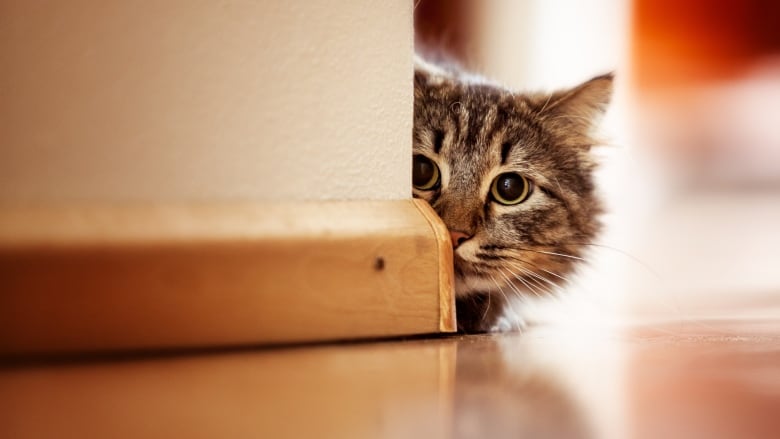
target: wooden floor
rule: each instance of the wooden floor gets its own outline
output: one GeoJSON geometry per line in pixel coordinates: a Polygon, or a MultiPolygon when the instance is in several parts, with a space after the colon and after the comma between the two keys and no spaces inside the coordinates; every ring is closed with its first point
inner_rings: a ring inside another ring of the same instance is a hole
{"type": "Polygon", "coordinates": [[[539,328],[520,334],[489,336],[457,336],[425,339],[271,349],[254,349],[57,362],[7,363],[0,368],[0,438],[245,437],[445,438],[454,437],[495,438],[780,438],[780,321],[678,323],[618,331],[539,328]]]}

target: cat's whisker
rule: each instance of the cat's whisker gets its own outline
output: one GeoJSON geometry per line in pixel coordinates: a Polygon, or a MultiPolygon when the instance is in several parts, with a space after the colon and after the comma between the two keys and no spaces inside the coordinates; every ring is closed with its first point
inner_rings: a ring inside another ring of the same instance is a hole
{"type": "MultiPolygon", "coordinates": [[[[513,301],[509,299],[502,289],[500,289],[505,301],[505,306],[509,308],[510,313],[516,322],[520,322],[524,320],[521,314],[515,309],[513,305],[513,301]]],[[[524,296],[522,293],[504,273],[499,270],[499,272],[511,289],[516,293],[515,297],[522,302],[524,296]]]]}
{"type": "Polygon", "coordinates": [[[563,119],[574,119],[586,121],[587,123],[591,123],[591,119],[590,119],[586,117],[571,115],[564,115],[560,116],[557,116],[551,119],[554,119],[552,120],[563,119]]]}
{"type": "Polygon", "coordinates": [[[561,194],[564,192],[557,177],[558,176],[552,176],[552,177],[555,182],[559,194],[561,194]]]}
{"type": "MultiPolygon", "coordinates": [[[[525,269],[514,264],[511,262],[518,262],[532,267],[558,279],[568,284],[571,281],[565,277],[549,270],[543,268],[518,256],[516,252],[510,252],[504,256],[499,256],[499,258],[505,262],[513,265],[513,266],[522,270],[527,274],[542,280],[548,284],[552,285],[560,291],[564,291],[564,287],[543,276],[542,274],[531,269],[525,269]]],[[[571,255],[565,255],[569,257],[575,257],[571,255]]],[[[529,251],[528,249],[524,249],[525,251],[529,251]]]]}
{"type": "MultiPolygon", "coordinates": [[[[521,271],[523,275],[528,276],[526,279],[529,283],[532,282],[537,285],[540,289],[550,295],[554,295],[556,291],[554,290],[556,289],[560,290],[561,288],[556,284],[551,282],[547,279],[532,271],[519,266],[513,265],[513,266],[521,271]],[[547,286],[540,281],[540,279],[550,284],[552,286],[547,286]]],[[[512,273],[517,277],[520,277],[520,275],[516,273],[512,273]]]]}
{"type": "Polygon", "coordinates": [[[544,292],[542,291],[541,293],[535,288],[530,284],[530,280],[531,279],[527,280],[520,276],[516,276],[516,279],[519,281],[534,293],[535,296],[540,298],[545,296],[544,292]]]}
{"type": "MultiPolygon", "coordinates": [[[[532,293],[537,297],[542,297],[537,290],[530,285],[521,277],[517,276],[510,272],[510,274],[513,274],[514,278],[519,281],[532,293]]],[[[518,295],[520,296],[524,295],[521,292],[508,276],[502,272],[500,272],[510,286],[512,288],[513,288],[518,295]]]]}
{"type": "MultiPolygon", "coordinates": [[[[486,321],[488,316],[491,304],[491,295],[489,292],[487,295],[487,306],[486,306],[481,319],[480,322],[482,322],[486,321]]],[[[495,281],[492,275],[489,275],[490,279],[495,283],[495,281]]]]}
{"type": "MultiPolygon", "coordinates": [[[[532,274],[523,268],[511,263],[511,261],[504,259],[504,261],[508,263],[510,267],[512,267],[520,271],[518,272],[509,268],[505,267],[506,271],[510,274],[515,278],[519,280],[520,278],[524,278],[532,274]]],[[[532,277],[524,279],[530,281],[534,279],[532,277]]]]}
{"type": "MultiPolygon", "coordinates": [[[[541,278],[541,279],[557,288],[561,288],[558,285],[543,277],[542,277],[537,273],[532,270],[528,270],[518,265],[513,263],[513,260],[503,256],[498,256],[504,263],[508,264],[518,270],[521,270],[524,275],[541,278]]],[[[519,278],[520,275],[507,267],[503,267],[514,277],[519,278]]],[[[552,293],[549,289],[544,287],[538,280],[534,282],[549,293],[552,293]]]]}
{"type": "Polygon", "coordinates": [[[519,250],[532,252],[542,254],[562,257],[569,258],[581,261],[585,261],[585,259],[581,257],[567,254],[558,252],[553,252],[541,250],[537,250],[524,248],[518,248],[519,250]]]}
{"type": "Polygon", "coordinates": [[[555,277],[563,281],[563,282],[570,283],[570,280],[563,276],[553,272],[545,269],[535,264],[524,259],[520,258],[513,254],[508,255],[511,256],[513,261],[519,262],[524,264],[529,265],[550,275],[555,277]]]}
{"type": "Polygon", "coordinates": [[[552,290],[542,284],[537,280],[532,277],[527,277],[515,274],[515,278],[528,284],[529,287],[533,288],[533,285],[536,285],[535,290],[537,289],[540,290],[540,293],[536,293],[537,297],[541,297],[554,294],[552,290]]]}
{"type": "MultiPolygon", "coordinates": [[[[496,250],[506,250],[510,253],[514,254],[513,250],[516,251],[522,251],[554,256],[562,257],[587,262],[585,258],[578,256],[560,252],[556,252],[544,250],[540,250],[527,248],[523,247],[516,247],[512,248],[499,246],[490,246],[491,249],[496,250]]],[[[566,245],[565,243],[561,243],[562,245],[566,245]]],[[[576,243],[571,245],[577,245],[576,243]]]]}
{"type": "Polygon", "coordinates": [[[522,296],[522,292],[514,285],[513,284],[510,278],[505,275],[501,269],[500,268],[498,272],[505,281],[508,286],[517,294],[521,296],[522,296]]]}
{"type": "Polygon", "coordinates": [[[568,283],[572,282],[567,278],[551,271],[547,270],[543,268],[538,268],[541,270],[549,274],[558,278],[567,283],[568,283]]]}
{"type": "Polygon", "coordinates": [[[501,258],[505,261],[510,264],[514,267],[522,271],[523,273],[545,282],[555,288],[559,290],[564,290],[561,286],[556,283],[537,273],[532,270],[526,269],[513,263],[514,262],[510,260],[505,258],[501,258]]]}
{"type": "MultiPolygon", "coordinates": [[[[516,268],[521,270],[525,273],[540,279],[546,282],[556,288],[561,289],[563,288],[556,283],[536,272],[517,265],[514,263],[515,261],[525,263],[540,269],[542,269],[536,265],[526,261],[519,259],[514,260],[503,257],[500,259],[516,268]]],[[[547,272],[554,275],[560,277],[564,282],[568,281],[566,279],[553,273],[549,271],[547,272]]]]}
{"type": "Polygon", "coordinates": [[[658,273],[651,267],[645,262],[633,255],[621,249],[607,245],[598,243],[589,243],[567,242],[562,242],[558,244],[569,246],[591,246],[611,250],[622,255],[627,257],[641,266],[658,279],[662,279],[662,276],[658,273]]]}
{"type": "MultiPolygon", "coordinates": [[[[494,277],[490,276],[491,279],[497,287],[497,291],[503,296],[504,300],[504,305],[509,308],[509,310],[515,320],[520,321],[522,316],[516,311],[512,305],[512,303],[502,288],[495,279],[494,277]]],[[[500,270],[498,274],[501,274],[500,270]]],[[[511,288],[511,281],[510,286],[511,288]]]]}

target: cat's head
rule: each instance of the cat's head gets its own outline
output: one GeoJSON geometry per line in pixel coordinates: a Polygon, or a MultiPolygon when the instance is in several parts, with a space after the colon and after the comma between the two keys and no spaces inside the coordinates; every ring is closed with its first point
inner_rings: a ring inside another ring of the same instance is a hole
{"type": "Polygon", "coordinates": [[[590,134],[607,106],[612,92],[612,75],[598,76],[574,88],[549,94],[519,94],[495,85],[453,73],[418,65],[415,70],[414,91],[413,175],[414,196],[427,200],[447,225],[452,236],[455,258],[456,292],[457,297],[515,290],[530,294],[546,294],[570,272],[600,228],[598,216],[602,209],[594,189],[593,172],[595,165],[590,149],[596,142],[590,134]]]}

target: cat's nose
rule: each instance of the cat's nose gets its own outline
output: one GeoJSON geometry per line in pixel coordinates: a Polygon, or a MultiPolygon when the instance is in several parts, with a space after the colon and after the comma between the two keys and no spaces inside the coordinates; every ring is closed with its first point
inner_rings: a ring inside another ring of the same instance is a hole
{"type": "Polygon", "coordinates": [[[451,240],[453,249],[457,249],[460,244],[461,244],[472,237],[465,233],[458,231],[450,231],[451,240]]]}

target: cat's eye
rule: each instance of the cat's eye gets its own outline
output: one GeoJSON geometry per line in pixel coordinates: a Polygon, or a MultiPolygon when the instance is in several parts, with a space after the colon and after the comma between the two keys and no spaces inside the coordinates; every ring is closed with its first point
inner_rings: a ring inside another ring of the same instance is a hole
{"type": "Polygon", "coordinates": [[[432,190],[439,186],[440,178],[440,172],[438,167],[432,160],[425,156],[420,154],[413,155],[413,167],[412,171],[413,177],[413,184],[416,189],[423,190],[432,190]]]}
{"type": "Polygon", "coordinates": [[[494,200],[503,205],[515,205],[524,202],[530,195],[532,191],[532,183],[527,178],[515,173],[504,173],[497,176],[494,180],[491,186],[491,194],[494,200]]]}

